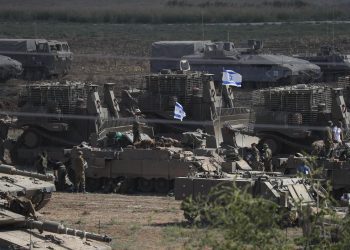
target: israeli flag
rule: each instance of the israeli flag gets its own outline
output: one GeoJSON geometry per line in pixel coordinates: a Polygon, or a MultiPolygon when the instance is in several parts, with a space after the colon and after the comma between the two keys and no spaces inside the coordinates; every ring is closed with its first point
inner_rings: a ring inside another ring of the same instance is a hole
{"type": "Polygon", "coordinates": [[[242,77],[243,76],[238,73],[237,73],[232,70],[224,70],[222,79],[223,85],[228,85],[232,86],[241,87],[242,77]]]}
{"type": "Polygon", "coordinates": [[[182,121],[185,116],[186,118],[186,114],[184,110],[182,105],[180,103],[176,102],[174,112],[174,119],[177,119],[182,121]]]}

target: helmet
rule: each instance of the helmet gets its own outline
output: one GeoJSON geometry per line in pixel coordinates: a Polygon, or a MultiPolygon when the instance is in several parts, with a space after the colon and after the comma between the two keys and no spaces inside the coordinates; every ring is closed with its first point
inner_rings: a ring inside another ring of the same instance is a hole
{"type": "Polygon", "coordinates": [[[140,114],[141,112],[141,110],[137,108],[136,107],[135,112],[136,114],[140,114]]]}
{"type": "Polygon", "coordinates": [[[327,122],[329,126],[332,126],[333,124],[333,122],[329,120],[328,122],[327,122]]]}
{"type": "Polygon", "coordinates": [[[83,152],[79,150],[77,153],[79,154],[77,155],[83,155],[83,152]]]}
{"type": "Polygon", "coordinates": [[[266,143],[264,143],[263,146],[263,148],[268,148],[268,144],[266,143]]]}

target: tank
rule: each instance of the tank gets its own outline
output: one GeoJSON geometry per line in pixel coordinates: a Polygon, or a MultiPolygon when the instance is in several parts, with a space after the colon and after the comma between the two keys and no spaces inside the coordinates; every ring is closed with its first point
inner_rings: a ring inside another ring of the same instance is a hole
{"type": "MultiPolygon", "coordinates": [[[[85,173],[86,177],[86,186],[89,191],[119,192],[123,193],[138,192],[146,192],[167,193],[174,188],[174,178],[181,176],[186,176],[192,173],[200,172],[211,173],[220,172],[223,160],[219,155],[215,153],[215,149],[210,150],[203,148],[194,149],[190,147],[185,147],[178,141],[168,138],[160,138],[157,140],[152,140],[147,134],[142,133],[140,144],[132,145],[133,137],[132,132],[124,132],[122,139],[116,141],[114,145],[110,144],[103,147],[92,147],[85,145],[78,146],[70,150],[71,157],[74,158],[78,151],[82,151],[88,166],[85,173]]],[[[70,176],[73,183],[74,176],[70,176]]]]}
{"type": "Polygon", "coordinates": [[[257,90],[253,93],[252,108],[252,112],[247,132],[247,134],[259,137],[261,143],[267,143],[274,154],[281,153],[285,150],[288,153],[295,151],[299,152],[304,151],[311,152],[313,142],[323,139],[325,128],[329,120],[334,122],[341,120],[346,128],[349,124],[349,114],[346,109],[346,102],[343,95],[343,88],[329,87],[322,85],[295,85],[293,86],[279,87],[262,90],[257,90]]]}
{"type": "Polygon", "coordinates": [[[12,78],[19,78],[23,71],[22,64],[19,62],[6,56],[1,56],[0,54],[0,82],[5,82],[8,80],[12,78]]]}
{"type": "MultiPolygon", "coordinates": [[[[98,86],[79,82],[57,82],[47,83],[28,84],[23,87],[19,97],[18,109],[17,120],[11,127],[23,130],[23,133],[15,140],[8,140],[6,146],[10,151],[12,161],[15,162],[28,165],[32,164],[36,156],[41,152],[46,151],[49,157],[55,159],[63,159],[63,149],[72,146],[79,144],[83,141],[90,142],[94,145],[98,137],[103,131],[112,127],[124,124],[123,121],[115,119],[120,117],[118,111],[119,109],[112,88],[114,84],[105,84],[103,90],[103,102],[100,98],[98,91],[98,86]]],[[[2,122],[1,126],[9,126],[2,122]]]]}
{"type": "Polygon", "coordinates": [[[301,54],[293,55],[294,57],[306,60],[317,65],[321,68],[322,74],[322,80],[326,82],[336,82],[339,77],[345,76],[350,74],[350,59],[349,55],[342,54],[338,49],[332,46],[328,45],[324,45],[320,47],[320,51],[316,53],[312,54],[308,53],[309,54],[301,54]]]}
{"type": "Polygon", "coordinates": [[[66,227],[60,223],[52,221],[39,220],[36,212],[46,205],[55,189],[53,182],[53,176],[43,175],[17,169],[13,166],[0,164],[0,249],[30,249],[35,246],[35,248],[66,249],[112,249],[104,243],[112,241],[107,235],[101,235],[74,229],[66,227]]]}
{"type": "Polygon", "coordinates": [[[175,63],[179,58],[188,60],[191,70],[204,71],[214,75],[214,80],[221,83],[223,69],[231,69],[241,74],[243,79],[242,86],[245,88],[262,88],[271,86],[286,85],[311,82],[321,77],[321,71],[319,66],[304,60],[282,55],[262,53],[263,42],[256,40],[248,40],[248,48],[236,48],[232,42],[217,42],[199,41],[187,42],[185,47],[178,47],[184,43],[180,41],[164,42],[157,42],[152,44],[152,55],[155,54],[156,58],[151,60],[151,72],[157,72],[167,67],[171,69],[180,69],[175,63]]]}
{"type": "MultiPolygon", "coordinates": [[[[201,129],[217,138],[217,148],[222,141],[221,128],[225,123],[235,125],[240,125],[247,124],[249,116],[249,108],[236,104],[234,97],[234,90],[229,86],[215,86],[212,75],[200,72],[177,70],[179,71],[162,70],[160,73],[147,75],[145,78],[146,84],[145,88],[141,94],[137,97],[137,104],[146,118],[156,120],[154,125],[156,133],[175,134],[180,134],[185,131],[201,129]],[[186,113],[186,117],[182,122],[174,120],[174,108],[177,101],[183,106],[186,113]]],[[[121,105],[121,111],[125,110],[121,105]]]]}
{"type": "Polygon", "coordinates": [[[17,169],[13,166],[2,164],[0,164],[0,193],[2,194],[6,193],[16,196],[20,194],[30,200],[33,204],[35,209],[38,210],[45,206],[50,199],[53,191],[55,191],[55,186],[53,183],[53,176],[39,174],[17,169]]]}
{"type": "Polygon", "coordinates": [[[45,39],[0,39],[0,54],[11,58],[18,61],[22,64],[23,70],[22,77],[27,80],[34,80],[49,79],[53,77],[61,77],[65,75],[69,72],[73,57],[67,42],[49,41],[45,39]]]}

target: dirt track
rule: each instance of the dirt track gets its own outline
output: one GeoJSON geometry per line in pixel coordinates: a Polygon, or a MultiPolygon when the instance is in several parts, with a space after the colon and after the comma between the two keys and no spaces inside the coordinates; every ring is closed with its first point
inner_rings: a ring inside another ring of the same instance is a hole
{"type": "Polygon", "coordinates": [[[79,229],[96,232],[105,233],[113,237],[113,241],[111,245],[113,249],[177,249],[182,248],[188,239],[187,237],[176,238],[176,236],[179,230],[183,233],[190,229],[180,226],[184,220],[180,207],[180,202],[171,197],[161,196],[132,196],[113,194],[88,194],[62,193],[54,193],[52,199],[48,205],[40,211],[44,218],[63,222],[65,225],[79,229]]]}

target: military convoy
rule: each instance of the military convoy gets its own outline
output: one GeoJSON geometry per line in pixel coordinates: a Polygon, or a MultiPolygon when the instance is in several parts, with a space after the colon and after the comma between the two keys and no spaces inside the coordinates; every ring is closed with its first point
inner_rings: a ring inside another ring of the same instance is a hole
{"type": "Polygon", "coordinates": [[[190,41],[185,42],[177,41],[165,42],[156,42],[152,44],[152,56],[157,57],[151,60],[151,72],[158,72],[162,69],[166,68],[173,69],[180,69],[174,62],[184,59],[188,60],[192,70],[202,71],[210,73],[214,75],[214,80],[217,82],[221,81],[222,73],[223,69],[232,69],[242,75],[243,82],[241,86],[249,88],[262,88],[271,86],[286,85],[312,82],[321,77],[320,67],[314,64],[304,60],[282,55],[265,54],[259,51],[264,47],[262,41],[250,40],[248,43],[248,48],[235,48],[234,44],[230,42],[190,41]]]}
{"type": "Polygon", "coordinates": [[[22,77],[27,80],[37,80],[55,78],[64,76],[69,72],[73,58],[73,55],[69,47],[67,42],[52,41],[43,39],[0,39],[0,55],[7,56],[21,63],[23,68],[22,77]]]}
{"type": "Polygon", "coordinates": [[[38,220],[37,211],[44,207],[50,199],[53,191],[55,191],[55,187],[52,181],[54,176],[49,176],[18,170],[12,166],[0,164],[0,249],[30,249],[34,248],[67,249],[112,249],[104,243],[110,242],[111,238],[106,235],[101,235],[65,227],[60,222],[38,220]]]}

